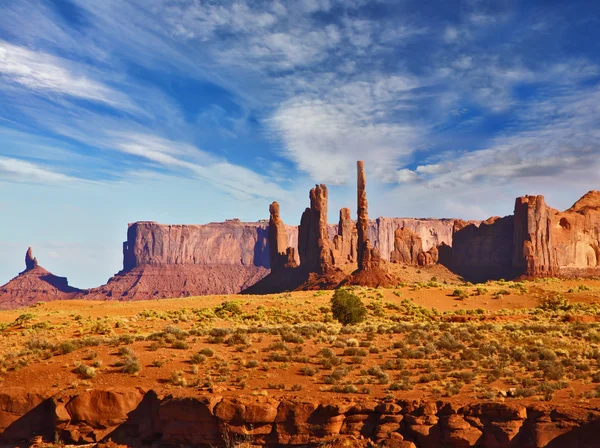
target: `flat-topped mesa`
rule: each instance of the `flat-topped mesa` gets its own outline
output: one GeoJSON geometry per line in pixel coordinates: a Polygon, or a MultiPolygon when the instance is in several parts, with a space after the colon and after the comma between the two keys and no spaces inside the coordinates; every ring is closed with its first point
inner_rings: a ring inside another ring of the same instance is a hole
{"type": "Polygon", "coordinates": [[[38,266],[38,262],[36,258],[33,257],[32,249],[33,248],[29,247],[26,253],[25,258],[26,271],[29,271],[34,269],[38,266]]]}
{"type": "Polygon", "coordinates": [[[552,239],[552,224],[553,210],[546,206],[544,196],[526,196],[517,198],[515,202],[514,219],[513,267],[517,275],[534,276],[553,276],[559,274],[559,268],[556,256],[556,251],[552,239]]]}
{"type": "Polygon", "coordinates": [[[333,243],[336,250],[335,254],[335,264],[338,265],[355,262],[357,258],[357,231],[351,218],[351,213],[349,208],[342,208],[340,211],[340,215],[338,227],[338,233],[334,236],[333,243]]]}
{"type": "Polygon", "coordinates": [[[334,262],[331,248],[329,242],[328,225],[327,221],[328,199],[328,191],[325,185],[321,184],[310,190],[310,207],[306,209],[302,215],[300,225],[298,231],[298,249],[300,261],[300,267],[307,272],[314,272],[320,274],[324,273],[333,266],[334,262]]]}
{"type": "Polygon", "coordinates": [[[358,217],[356,226],[358,235],[357,242],[357,246],[358,266],[359,270],[369,270],[378,267],[381,261],[381,255],[378,250],[373,249],[368,238],[368,229],[369,225],[368,212],[368,207],[366,191],[366,177],[364,167],[364,161],[357,161],[357,209],[358,217]]]}
{"type": "Polygon", "coordinates": [[[277,202],[273,202],[269,208],[270,214],[268,235],[271,272],[277,273],[286,268],[296,267],[295,256],[295,249],[292,247],[288,247],[288,235],[284,224],[280,216],[280,207],[277,202]]]}

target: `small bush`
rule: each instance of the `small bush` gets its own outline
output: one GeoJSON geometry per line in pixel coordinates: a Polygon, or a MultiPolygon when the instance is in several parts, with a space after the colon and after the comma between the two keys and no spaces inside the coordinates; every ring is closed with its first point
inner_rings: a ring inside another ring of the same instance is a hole
{"type": "Polygon", "coordinates": [[[359,297],[344,289],[337,289],[334,294],[331,300],[331,310],[334,318],[344,325],[351,325],[359,323],[365,320],[367,314],[367,310],[361,299],[359,297]]]}

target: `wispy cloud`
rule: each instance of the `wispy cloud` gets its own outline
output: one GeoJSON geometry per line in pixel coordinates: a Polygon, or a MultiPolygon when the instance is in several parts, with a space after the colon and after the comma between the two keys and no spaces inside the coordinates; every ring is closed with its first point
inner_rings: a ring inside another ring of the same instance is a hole
{"type": "Polygon", "coordinates": [[[45,53],[32,51],[24,47],[11,44],[0,40],[0,74],[7,86],[11,83],[40,93],[51,94],[59,94],[107,104],[117,107],[131,107],[126,96],[119,92],[110,88],[103,84],[88,77],[84,68],[79,65],[45,53]]]}
{"type": "Polygon", "coordinates": [[[7,181],[25,183],[31,183],[52,184],[79,181],[77,179],[44,167],[40,165],[14,158],[0,157],[0,181],[7,181]]]}

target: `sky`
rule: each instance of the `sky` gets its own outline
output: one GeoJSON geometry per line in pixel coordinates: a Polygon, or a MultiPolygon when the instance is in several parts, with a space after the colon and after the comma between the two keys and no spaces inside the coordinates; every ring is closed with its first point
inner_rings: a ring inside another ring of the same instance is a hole
{"type": "Polygon", "coordinates": [[[274,0],[1,0],[0,11],[0,285],[24,269],[24,252],[31,245],[41,265],[78,287],[100,286],[122,267],[122,246],[128,223],[143,220],[174,224],[214,222],[236,217],[248,221],[268,218],[269,202],[280,201],[284,222],[297,225],[308,200],[308,189],[317,182],[329,185],[329,222],[336,222],[338,209],[347,205],[355,213],[356,160],[366,160],[370,216],[482,218],[511,214],[515,196],[544,193],[548,205],[564,210],[590,189],[600,189],[600,2],[593,0],[437,0],[274,0]]]}

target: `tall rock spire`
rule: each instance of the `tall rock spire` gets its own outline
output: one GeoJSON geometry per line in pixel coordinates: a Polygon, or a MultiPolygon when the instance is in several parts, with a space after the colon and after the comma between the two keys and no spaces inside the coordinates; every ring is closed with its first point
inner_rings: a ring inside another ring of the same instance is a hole
{"type": "Polygon", "coordinates": [[[288,243],[288,238],[285,226],[280,216],[280,207],[277,202],[273,202],[269,207],[270,215],[268,235],[270,256],[270,261],[271,271],[276,273],[287,267],[295,267],[295,249],[291,247],[287,247],[288,243]]]}
{"type": "Polygon", "coordinates": [[[36,258],[33,257],[32,249],[33,248],[29,247],[26,253],[25,258],[26,271],[30,271],[38,266],[38,262],[36,258]]]}
{"type": "Polygon", "coordinates": [[[315,272],[319,274],[325,273],[333,264],[333,258],[331,248],[329,244],[327,215],[328,205],[328,191],[326,185],[323,184],[315,186],[310,192],[310,208],[306,209],[301,218],[301,222],[298,233],[298,245],[300,261],[300,266],[309,272],[315,272]]]}
{"type": "Polygon", "coordinates": [[[366,177],[364,169],[364,161],[357,161],[357,210],[358,214],[357,225],[358,240],[357,244],[358,260],[358,264],[359,270],[369,270],[380,265],[381,257],[378,250],[372,249],[371,244],[368,238],[368,206],[366,192],[366,177]]]}
{"type": "Polygon", "coordinates": [[[340,211],[340,215],[338,227],[338,233],[334,237],[333,243],[337,252],[336,256],[340,258],[335,260],[337,265],[343,264],[356,261],[357,257],[356,252],[357,239],[356,228],[353,223],[351,217],[351,212],[349,208],[342,208],[340,211]]]}

